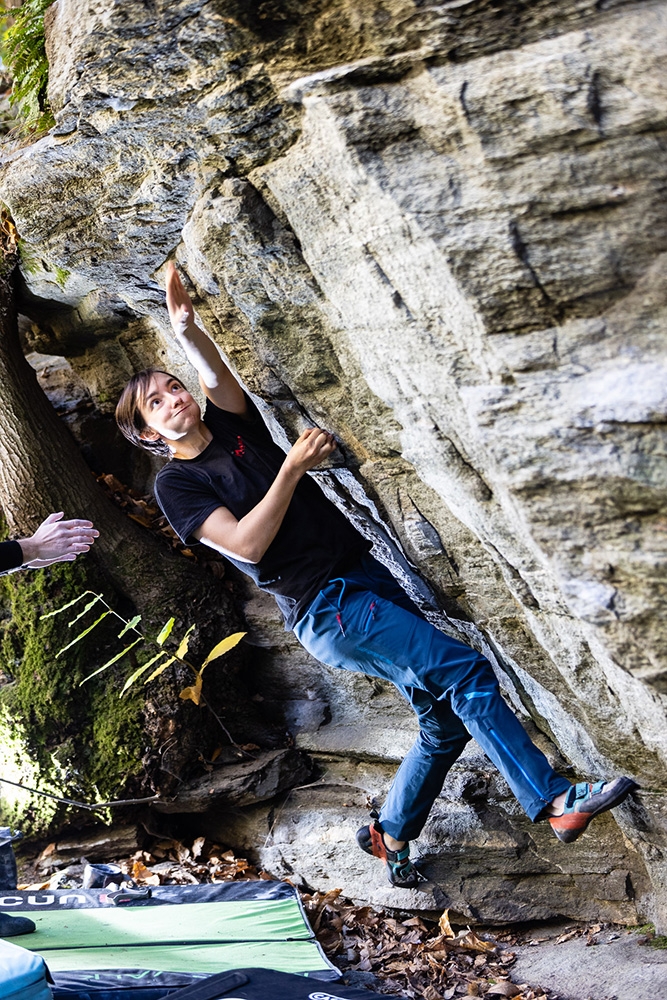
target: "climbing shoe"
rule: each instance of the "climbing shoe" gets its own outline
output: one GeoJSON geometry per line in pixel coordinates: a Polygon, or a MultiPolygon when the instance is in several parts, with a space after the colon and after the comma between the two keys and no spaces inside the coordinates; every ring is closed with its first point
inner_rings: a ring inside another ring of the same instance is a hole
{"type": "Polygon", "coordinates": [[[28,918],[24,917],[11,915],[4,913],[0,913],[0,938],[5,938],[17,936],[34,932],[36,928],[34,922],[28,918]]]}
{"type": "Polygon", "coordinates": [[[639,787],[637,783],[628,777],[620,777],[610,782],[577,783],[568,790],[562,815],[549,817],[549,821],[557,837],[565,843],[572,843],[582,834],[595,816],[616,806],[623,802],[630,792],[639,787]]]}
{"type": "Polygon", "coordinates": [[[392,851],[385,845],[383,832],[379,824],[374,821],[371,825],[360,828],[356,835],[357,842],[361,849],[368,854],[381,859],[385,862],[388,879],[391,885],[402,888],[416,888],[420,882],[427,880],[418,871],[412,863],[409,856],[410,850],[408,842],[400,851],[392,851]]]}

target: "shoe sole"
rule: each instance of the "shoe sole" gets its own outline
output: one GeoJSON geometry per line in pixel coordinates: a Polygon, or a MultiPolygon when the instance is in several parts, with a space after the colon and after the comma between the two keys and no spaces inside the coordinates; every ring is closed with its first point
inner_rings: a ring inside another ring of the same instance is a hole
{"type": "Polygon", "coordinates": [[[549,821],[555,834],[560,841],[566,843],[572,843],[585,831],[592,820],[597,816],[615,807],[623,802],[631,792],[641,787],[634,780],[627,778],[618,779],[616,787],[603,804],[591,811],[581,811],[564,814],[558,817],[551,817],[549,821]]]}
{"type": "Polygon", "coordinates": [[[368,826],[366,826],[359,829],[356,834],[356,840],[359,847],[366,853],[373,856],[372,845],[370,834],[370,830],[368,826]]]}

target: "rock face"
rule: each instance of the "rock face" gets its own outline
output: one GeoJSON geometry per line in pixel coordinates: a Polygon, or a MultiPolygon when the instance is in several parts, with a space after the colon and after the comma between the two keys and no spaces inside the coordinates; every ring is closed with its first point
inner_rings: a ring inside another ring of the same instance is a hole
{"type": "MultiPolygon", "coordinates": [[[[44,272],[28,278],[25,309],[40,325],[34,349],[66,357],[106,413],[131,371],[153,361],[189,376],[169,334],[158,281],[166,258],[175,257],[188,277],[202,321],[251,391],[261,397],[282,441],[313,420],[337,432],[346,464],[319,477],[354,517],[385,527],[377,544],[425,599],[446,612],[443,627],[457,629],[493,657],[515,709],[536,726],[573,775],[633,774],[644,789],[568,852],[521,819],[497,776],[475,755],[453,773],[422,839],[434,875],[459,911],[484,920],[555,914],[667,923],[666,637],[663,620],[667,529],[665,490],[667,213],[665,191],[667,4],[554,0],[515,5],[444,0],[315,0],[131,2],[59,0],[46,12],[51,98],[58,124],[44,139],[5,158],[0,189],[23,237],[44,262],[44,272]],[[62,289],[55,280],[57,267],[70,272],[62,289]]],[[[259,806],[234,821],[239,840],[270,824],[267,865],[292,864],[308,880],[345,878],[341,845],[362,818],[366,791],[379,795],[414,733],[412,721],[395,694],[360,677],[340,677],[314,663],[281,633],[263,598],[253,596],[247,608],[258,649],[256,685],[267,709],[289,722],[300,744],[324,763],[323,791],[293,793],[278,813],[259,806]]],[[[354,869],[345,886],[353,896],[372,895],[354,869]]]]}

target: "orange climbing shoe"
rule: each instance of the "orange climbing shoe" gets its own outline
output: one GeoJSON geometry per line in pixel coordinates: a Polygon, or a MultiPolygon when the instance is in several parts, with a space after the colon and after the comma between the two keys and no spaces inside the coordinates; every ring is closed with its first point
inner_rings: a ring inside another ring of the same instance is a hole
{"type": "Polygon", "coordinates": [[[382,829],[376,821],[368,826],[364,826],[357,831],[356,838],[358,845],[367,853],[384,861],[386,866],[388,881],[394,886],[402,888],[415,888],[421,882],[426,881],[425,877],[420,874],[409,858],[410,848],[408,842],[400,851],[393,851],[386,846],[382,829]]]}
{"type": "Polygon", "coordinates": [[[566,844],[576,840],[585,830],[594,817],[620,804],[634,790],[639,787],[637,783],[628,777],[620,777],[610,782],[581,783],[571,786],[566,796],[563,814],[549,817],[549,821],[557,837],[566,844]]]}

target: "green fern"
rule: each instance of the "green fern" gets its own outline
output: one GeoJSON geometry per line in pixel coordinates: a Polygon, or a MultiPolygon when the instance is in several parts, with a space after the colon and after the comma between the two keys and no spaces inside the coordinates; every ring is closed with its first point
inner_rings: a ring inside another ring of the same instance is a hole
{"type": "Polygon", "coordinates": [[[8,8],[0,1],[0,23],[6,23],[10,18],[13,22],[4,34],[1,47],[2,59],[13,80],[12,91],[10,97],[10,106],[15,109],[21,133],[35,135],[48,130],[55,122],[47,98],[48,64],[45,48],[44,25],[44,13],[54,0],[25,0],[19,8],[8,8]]]}

